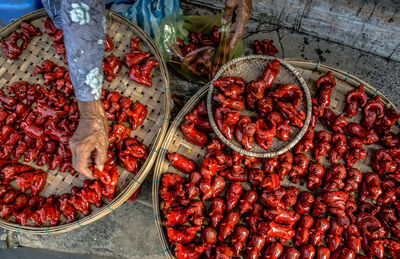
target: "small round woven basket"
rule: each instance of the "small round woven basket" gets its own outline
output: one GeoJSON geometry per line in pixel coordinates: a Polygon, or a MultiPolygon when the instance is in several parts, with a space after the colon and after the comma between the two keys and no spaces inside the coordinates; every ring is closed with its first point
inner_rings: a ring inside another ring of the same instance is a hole
{"type": "MultiPolygon", "coordinates": [[[[141,40],[141,48],[152,53],[154,59],[159,60],[159,66],[154,68],[152,72],[153,87],[141,85],[129,79],[127,75],[129,69],[123,65],[117,77],[111,82],[104,81],[103,88],[118,92],[134,101],[138,100],[148,108],[148,115],[143,124],[131,133],[131,137],[137,138],[147,146],[149,151],[149,156],[142,165],[140,170],[136,175],[118,166],[119,177],[117,193],[116,197],[109,203],[107,199],[103,199],[103,206],[99,208],[91,206],[91,214],[87,216],[79,215],[75,222],[67,223],[65,217],[61,217],[59,225],[38,227],[28,225],[23,226],[0,218],[0,227],[14,231],[32,234],[46,234],[67,232],[91,223],[101,218],[114,210],[124,203],[141,185],[150,171],[155,161],[160,146],[167,130],[171,106],[170,100],[171,96],[169,88],[169,78],[166,65],[157,47],[153,41],[141,28],[122,16],[112,11],[107,11],[106,15],[107,21],[107,33],[111,38],[115,46],[113,50],[105,53],[105,57],[112,54],[122,60],[125,53],[130,52],[130,40],[138,36],[141,40]]],[[[33,76],[34,66],[41,64],[43,60],[49,59],[58,65],[68,68],[64,63],[63,58],[56,55],[51,36],[44,33],[43,24],[47,16],[45,9],[40,9],[24,16],[3,28],[0,32],[0,39],[7,38],[12,32],[18,29],[22,20],[27,20],[42,31],[42,35],[33,38],[21,55],[18,60],[8,60],[0,49],[0,88],[7,93],[6,86],[14,82],[23,80],[32,83],[44,84],[42,78],[33,76]]],[[[46,197],[52,194],[59,195],[70,191],[72,186],[82,187],[85,178],[81,173],[73,176],[68,173],[61,173],[56,170],[49,170],[47,164],[41,167],[32,162],[27,164],[21,158],[20,162],[43,170],[47,173],[47,182],[40,195],[46,197]]]]}
{"type": "MultiPolygon", "coordinates": [[[[224,77],[235,76],[241,77],[247,82],[258,80],[262,77],[266,64],[275,59],[275,57],[259,55],[251,55],[234,59],[222,66],[215,76],[210,84],[207,97],[207,106],[209,119],[214,131],[217,135],[225,144],[238,153],[248,156],[264,158],[270,158],[283,153],[291,149],[302,137],[305,133],[311,120],[312,105],[310,91],[305,81],[297,70],[287,62],[280,60],[280,71],[278,75],[274,80],[274,84],[271,89],[274,89],[276,84],[294,84],[299,86],[302,90],[304,94],[303,99],[298,107],[306,113],[306,119],[302,128],[292,127],[293,132],[288,141],[284,141],[274,138],[272,145],[268,150],[263,149],[254,141],[252,150],[245,150],[239,142],[234,139],[228,140],[221,132],[217,126],[214,118],[214,114],[217,107],[218,103],[212,100],[212,95],[218,91],[214,86],[214,82],[219,79],[224,77]]],[[[240,111],[241,115],[252,116],[258,113],[245,109],[240,111]]]]}
{"type": "MultiPolygon", "coordinates": [[[[168,160],[167,154],[173,152],[178,152],[194,161],[200,166],[207,151],[207,147],[202,147],[196,146],[186,140],[180,128],[185,121],[185,116],[195,108],[202,100],[206,100],[208,90],[211,86],[207,84],[196,93],[183,107],[170,126],[159,152],[155,165],[153,177],[152,196],[154,215],[155,221],[162,246],[161,251],[168,258],[175,258],[174,254],[174,245],[168,239],[166,228],[166,218],[162,210],[163,203],[159,195],[159,190],[163,174],[168,173],[176,173],[183,177],[187,178],[190,176],[181,172],[174,168],[168,160]]],[[[337,114],[342,112],[345,105],[344,99],[350,91],[362,84],[369,97],[380,95],[382,102],[387,107],[392,107],[400,112],[391,102],[376,89],[368,83],[357,77],[339,69],[331,66],[304,60],[285,60],[290,64],[299,72],[306,81],[313,95],[317,94],[316,81],[327,72],[332,71],[337,84],[332,94],[330,108],[337,114]]],[[[378,143],[367,146],[367,157],[356,163],[354,167],[365,173],[373,171],[370,167],[373,151],[383,147],[378,143]]],[[[300,191],[304,191],[308,190],[304,179],[300,179],[299,184],[294,184],[287,179],[281,181],[281,185],[286,187],[291,186],[297,187],[300,191]]],[[[326,156],[321,159],[320,163],[325,167],[329,167],[331,163],[326,156]]],[[[400,129],[399,123],[396,123],[393,129],[393,133],[398,133],[400,129]]],[[[359,121],[362,116],[360,111],[357,116],[348,121],[359,121]]],[[[318,121],[316,129],[318,131],[324,129],[324,126],[318,121]]],[[[208,204],[206,204],[206,210],[208,210],[208,204]]],[[[223,197],[224,191],[220,196],[223,197]]],[[[247,224],[243,221],[242,224],[247,224]]],[[[244,188],[247,188],[245,184],[244,188]]]]}

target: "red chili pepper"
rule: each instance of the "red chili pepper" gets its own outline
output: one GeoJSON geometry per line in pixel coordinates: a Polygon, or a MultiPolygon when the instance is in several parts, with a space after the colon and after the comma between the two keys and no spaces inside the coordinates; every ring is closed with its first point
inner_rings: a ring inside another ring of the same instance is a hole
{"type": "Polygon", "coordinates": [[[111,39],[109,35],[107,34],[106,33],[105,44],[105,51],[107,52],[112,50],[113,48],[114,50],[114,44],[111,39]]]}
{"type": "Polygon", "coordinates": [[[116,56],[112,55],[109,56],[103,60],[103,68],[105,76],[107,81],[111,82],[118,74],[120,71],[122,67],[122,63],[116,56]]]}
{"type": "Polygon", "coordinates": [[[148,59],[145,63],[144,65],[133,65],[130,70],[128,74],[129,78],[130,78],[134,81],[147,86],[151,87],[152,85],[151,72],[154,66],[158,66],[159,62],[152,59],[148,59]]]}
{"type": "Polygon", "coordinates": [[[190,123],[192,124],[185,124],[181,126],[182,131],[185,136],[186,140],[187,140],[193,144],[196,145],[201,146],[205,146],[208,144],[209,140],[209,139],[206,133],[203,132],[196,129],[195,127],[195,123],[190,123]]]}
{"type": "Polygon", "coordinates": [[[129,53],[125,54],[124,58],[124,62],[128,68],[141,63],[152,55],[151,54],[150,52],[143,52],[139,50],[136,50],[129,53]]]}

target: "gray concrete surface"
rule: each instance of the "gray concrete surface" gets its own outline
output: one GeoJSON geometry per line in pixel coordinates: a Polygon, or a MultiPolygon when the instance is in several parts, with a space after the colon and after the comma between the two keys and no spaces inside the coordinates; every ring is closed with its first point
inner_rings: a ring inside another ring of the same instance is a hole
{"type": "Polygon", "coordinates": [[[43,249],[31,248],[22,247],[17,250],[13,250],[7,249],[0,250],[0,258],[6,258],[29,259],[42,259],[46,258],[59,259],[111,259],[116,258],[111,256],[102,256],[87,254],[68,253],[62,252],[43,249]]]}
{"type": "MultiPolygon", "coordinates": [[[[0,229],[0,247],[4,248],[11,247],[24,246],[15,250],[0,251],[0,258],[16,258],[38,252],[49,252],[41,249],[64,252],[60,258],[74,258],[81,255],[104,256],[127,258],[164,258],[154,222],[151,195],[152,174],[150,174],[144,183],[142,190],[137,202],[124,204],[115,211],[90,225],[68,233],[56,235],[42,236],[10,233],[0,229]],[[36,248],[33,251],[27,248],[36,248]]],[[[280,51],[277,57],[304,59],[316,61],[336,66],[358,76],[377,88],[390,98],[395,104],[400,102],[400,63],[395,61],[360,51],[350,47],[328,41],[312,36],[282,28],[256,20],[251,20],[248,24],[243,40],[247,55],[251,53],[250,44],[254,39],[272,39],[280,51]]],[[[187,100],[201,86],[184,81],[171,72],[171,87],[173,94],[187,100]]],[[[209,14],[215,11],[204,8],[193,8],[193,5],[183,4],[184,12],[188,14],[209,14]]]]}
{"type": "MultiPolygon", "coordinates": [[[[396,0],[381,0],[377,1],[367,0],[306,0],[277,1],[273,0],[253,0],[253,17],[262,21],[267,20],[280,26],[323,38],[365,51],[379,55],[383,57],[390,57],[400,62],[400,15],[399,11],[400,7],[400,2],[396,0]]],[[[207,0],[186,0],[187,2],[199,4],[208,7],[219,9],[223,7],[223,1],[207,0]]]]}

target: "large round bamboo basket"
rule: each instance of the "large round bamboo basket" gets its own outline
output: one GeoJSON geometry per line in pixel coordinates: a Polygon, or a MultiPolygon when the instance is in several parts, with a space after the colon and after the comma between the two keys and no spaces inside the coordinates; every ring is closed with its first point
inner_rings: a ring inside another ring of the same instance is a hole
{"type": "MultiPolygon", "coordinates": [[[[113,40],[115,47],[112,51],[104,53],[106,56],[113,54],[122,60],[124,53],[130,52],[129,42],[133,38],[138,36],[142,41],[141,46],[144,51],[148,51],[153,54],[153,58],[159,61],[160,65],[154,68],[152,74],[153,87],[149,87],[138,84],[127,77],[128,68],[124,65],[117,77],[111,82],[104,81],[103,87],[108,90],[117,91],[123,95],[129,97],[134,101],[138,100],[148,107],[148,115],[143,125],[132,132],[131,136],[137,138],[148,146],[150,155],[143,164],[139,172],[135,175],[121,167],[118,167],[119,177],[117,196],[111,202],[103,201],[103,208],[91,208],[91,214],[85,217],[81,216],[77,221],[70,223],[62,220],[59,225],[46,227],[24,226],[0,219],[0,227],[15,231],[33,234],[45,234],[66,232],[89,224],[112,212],[127,200],[140,186],[148,174],[156,158],[159,148],[167,130],[170,113],[170,102],[171,94],[169,88],[169,78],[166,65],[157,47],[153,41],[141,28],[122,16],[114,12],[107,11],[107,33],[113,40]]],[[[24,80],[33,83],[43,84],[43,80],[32,76],[34,66],[40,64],[43,60],[48,59],[54,62],[58,65],[65,66],[62,57],[57,56],[53,47],[51,37],[44,33],[43,23],[47,15],[43,8],[24,16],[5,27],[0,32],[1,38],[7,38],[11,33],[19,28],[19,24],[23,20],[29,21],[43,32],[42,36],[34,37],[28,46],[17,60],[8,60],[2,52],[0,56],[0,87],[2,88],[13,82],[24,80]]],[[[73,176],[68,173],[60,173],[56,170],[50,171],[47,164],[40,168],[48,173],[46,186],[40,195],[46,197],[52,194],[59,195],[69,191],[73,185],[81,187],[85,177],[79,174],[73,176]]],[[[38,168],[34,163],[27,163],[33,167],[38,168]]]]}
{"type": "MultiPolygon", "coordinates": [[[[311,98],[308,86],[298,71],[286,61],[280,60],[280,70],[271,89],[275,89],[275,86],[279,84],[293,84],[298,85],[303,92],[303,100],[301,101],[298,109],[306,112],[306,117],[304,124],[301,128],[291,127],[294,132],[290,134],[290,138],[287,142],[274,138],[271,147],[267,150],[263,149],[254,141],[252,150],[245,150],[242,146],[236,139],[228,140],[221,132],[217,126],[215,121],[214,114],[218,104],[212,100],[212,95],[218,91],[214,86],[215,81],[224,77],[237,76],[242,78],[247,82],[259,80],[262,76],[266,65],[277,58],[269,56],[257,55],[251,55],[234,59],[222,66],[215,76],[210,85],[207,97],[207,101],[208,117],[213,128],[219,139],[236,152],[249,156],[265,158],[273,157],[284,153],[294,147],[306,132],[310,122],[312,109],[311,98]]],[[[254,116],[258,113],[245,109],[239,112],[242,115],[254,116]]]]}
{"type": "MultiPolygon", "coordinates": [[[[167,158],[168,152],[178,152],[196,162],[200,166],[206,152],[206,148],[201,148],[192,144],[185,140],[184,136],[180,129],[180,125],[185,122],[185,115],[198,105],[199,101],[206,100],[207,91],[209,91],[210,83],[201,89],[188,101],[184,107],[176,117],[169,129],[162,145],[155,164],[153,179],[152,193],[153,206],[155,221],[163,248],[163,252],[167,258],[175,258],[172,244],[168,242],[168,238],[165,229],[165,218],[160,207],[162,202],[159,198],[159,189],[163,173],[177,173],[183,177],[188,177],[188,175],[181,173],[170,164],[167,158]]],[[[285,60],[289,63],[302,75],[310,89],[311,95],[316,94],[316,82],[320,76],[331,70],[337,84],[332,94],[330,108],[337,113],[342,113],[345,104],[344,101],[348,92],[363,83],[367,94],[372,97],[378,94],[382,97],[382,102],[388,107],[392,107],[399,111],[390,101],[377,90],[369,84],[353,75],[331,66],[302,60],[285,60]]],[[[373,149],[382,148],[378,143],[364,147],[367,149],[367,157],[363,160],[356,163],[354,167],[365,173],[372,171],[370,166],[373,149]]],[[[304,179],[300,180],[300,184],[294,184],[286,179],[280,184],[284,186],[295,186],[301,191],[307,190],[304,179]]],[[[319,162],[325,166],[329,166],[330,162],[326,156],[319,162]]],[[[361,112],[356,116],[347,121],[358,121],[361,117],[361,112]]],[[[393,132],[398,133],[400,130],[398,122],[394,127],[393,132]]],[[[316,132],[324,128],[318,121],[316,132]]]]}

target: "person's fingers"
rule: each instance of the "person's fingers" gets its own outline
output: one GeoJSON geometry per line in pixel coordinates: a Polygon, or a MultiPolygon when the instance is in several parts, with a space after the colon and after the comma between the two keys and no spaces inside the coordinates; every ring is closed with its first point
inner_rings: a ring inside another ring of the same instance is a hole
{"type": "Polygon", "coordinates": [[[88,168],[88,160],[92,150],[94,149],[94,147],[87,143],[81,143],[74,145],[73,155],[72,160],[72,165],[75,170],[82,174],[83,174],[89,178],[93,178],[93,174],[92,173],[88,168]]]}
{"type": "Polygon", "coordinates": [[[231,40],[230,45],[230,49],[233,49],[237,43],[242,37],[244,33],[245,30],[246,20],[245,18],[240,16],[237,21],[236,24],[236,29],[234,34],[231,40]]]}
{"type": "Polygon", "coordinates": [[[232,21],[233,13],[236,7],[237,3],[237,1],[235,0],[226,0],[225,7],[223,15],[223,23],[226,24],[232,21]]]}
{"type": "Polygon", "coordinates": [[[99,171],[103,171],[105,162],[107,161],[108,142],[107,139],[103,138],[100,138],[98,143],[96,145],[96,155],[95,162],[97,167],[99,171]]]}

